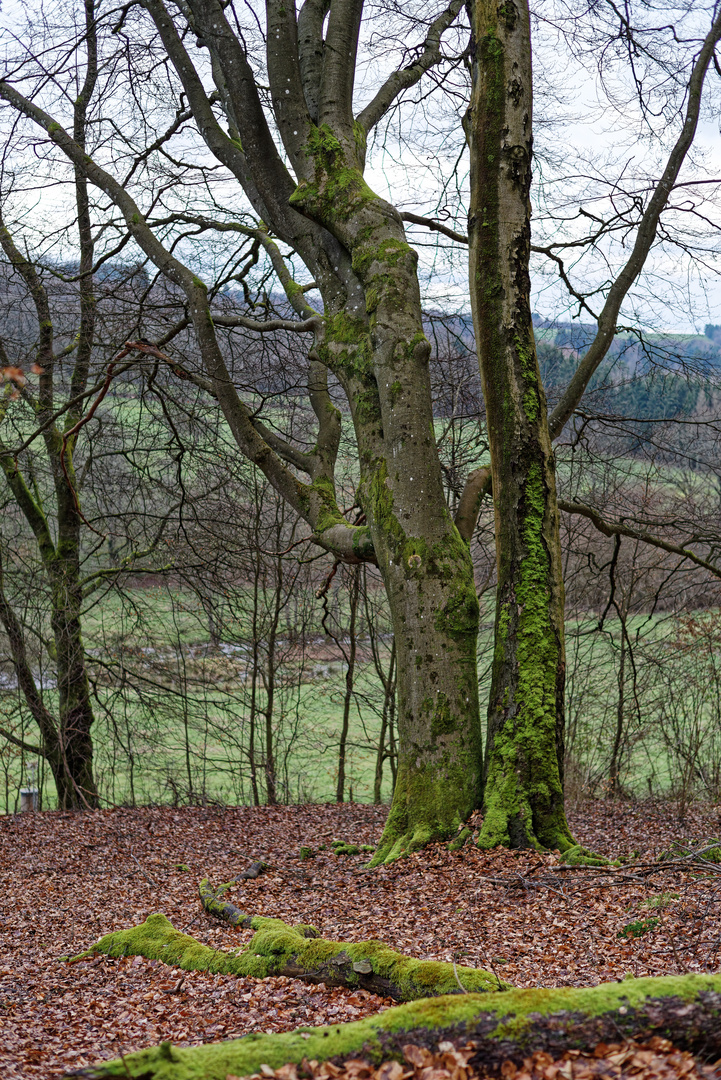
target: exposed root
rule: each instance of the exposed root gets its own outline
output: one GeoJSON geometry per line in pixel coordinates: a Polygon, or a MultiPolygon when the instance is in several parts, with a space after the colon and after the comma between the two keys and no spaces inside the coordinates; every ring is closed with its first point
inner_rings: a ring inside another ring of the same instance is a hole
{"type": "Polygon", "coordinates": [[[590,851],[580,845],[576,844],[562,852],[560,856],[560,861],[571,866],[593,866],[600,867],[612,865],[609,860],[590,851]]]}
{"type": "Polygon", "coordinates": [[[391,835],[377,850],[375,855],[368,865],[372,868],[381,864],[389,864],[406,855],[423,848],[433,841],[446,839],[448,835],[433,830],[427,825],[422,823],[416,825],[414,829],[403,834],[396,838],[391,835]]]}
{"type": "Polygon", "coordinates": [[[239,927],[250,927],[256,932],[246,947],[238,950],[218,951],[175,929],[163,914],[152,914],[139,926],[107,935],[79,956],[65,959],[77,962],[101,953],[114,957],[138,955],[190,970],[197,970],[259,978],[280,975],[333,986],[359,987],[399,1002],[459,993],[458,977],[468,992],[483,993],[499,989],[495,975],[481,969],[458,967],[456,976],[453,964],[438,961],[420,960],[404,956],[378,941],[347,943],[321,939],[314,927],[304,925],[290,926],[278,919],[247,915],[218,898],[218,893],[205,881],[202,885],[211,912],[239,927]]]}
{"type": "Polygon", "coordinates": [[[248,869],[238,875],[236,880],[251,880],[255,879],[266,870],[269,869],[269,864],[261,860],[254,860],[248,869]]]}
{"type": "MultiPolygon", "coordinates": [[[[285,1064],[312,1061],[363,1059],[375,1063],[402,1058],[408,1043],[437,1051],[440,1043],[449,1041],[475,1051],[468,1059],[471,1067],[497,1073],[508,1060],[521,1066],[530,1052],[544,1051],[559,1057],[565,1050],[612,1042],[642,1034],[644,1039],[657,1034],[712,1061],[721,1054],[721,975],[691,976],[633,980],[582,989],[569,988],[517,990],[493,994],[471,994],[414,1002],[353,1023],[271,1035],[250,1035],[245,1038],[181,1050],[165,1043],[77,1073],[87,1080],[131,1076],[138,1080],[226,1080],[226,1076],[268,1075],[285,1064]]],[[[512,1075],[505,1066],[503,1075],[512,1075]]]]}
{"type": "Polygon", "coordinates": [[[461,849],[472,835],[471,829],[467,827],[464,827],[456,838],[451,841],[448,846],[450,851],[456,851],[461,849]]]}

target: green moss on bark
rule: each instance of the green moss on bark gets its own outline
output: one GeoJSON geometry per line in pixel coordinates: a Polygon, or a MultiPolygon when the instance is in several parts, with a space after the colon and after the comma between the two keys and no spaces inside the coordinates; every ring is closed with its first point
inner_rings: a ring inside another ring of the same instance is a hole
{"type": "Polygon", "coordinates": [[[308,139],[307,154],[314,162],[315,181],[302,180],[290,198],[290,204],[300,211],[320,221],[347,220],[357,215],[367,203],[378,200],[376,194],[368,187],[356,162],[349,162],[342,142],[327,124],[311,127],[308,139]]]}
{"type": "Polygon", "coordinates": [[[497,617],[494,664],[500,667],[508,661],[516,667],[517,679],[513,702],[506,702],[506,721],[494,734],[487,775],[483,825],[478,843],[483,849],[501,845],[557,849],[563,851],[576,846],[566,823],[556,741],[557,670],[562,658],[562,641],[551,616],[549,601],[550,559],[545,535],[546,495],[541,465],[534,462],[528,470],[520,514],[523,549],[515,591],[507,591],[497,617]],[[515,613],[509,610],[511,604],[517,608],[515,613]]]}
{"type": "Polygon", "coordinates": [[[704,993],[721,992],[721,975],[688,975],[676,977],[639,979],[582,989],[569,988],[516,990],[503,993],[472,994],[430,999],[399,1006],[360,1021],[317,1028],[300,1028],[294,1032],[271,1035],[253,1033],[241,1039],[185,1049],[175,1048],[166,1043],[96,1067],[95,1077],[143,1076],[151,1080],[226,1080],[227,1075],[246,1076],[260,1071],[262,1063],[276,1069],[289,1062],[300,1064],[303,1058],[320,1060],[361,1056],[377,1064],[389,1057],[388,1043],[401,1044],[414,1032],[437,1033],[439,1038],[448,1029],[470,1033],[477,1025],[487,1039],[516,1041],[531,1048],[534,1015],[550,1019],[562,1029],[570,1016],[605,1017],[622,1024],[629,1010],[641,1009],[648,1003],[671,997],[688,1004],[696,1003],[704,993]]]}
{"type": "MultiPolygon", "coordinates": [[[[392,862],[422,848],[433,841],[446,841],[456,836],[461,825],[474,808],[477,794],[468,783],[469,776],[478,775],[478,761],[475,756],[476,750],[472,743],[465,752],[454,748],[453,753],[444,756],[442,752],[431,766],[417,767],[411,762],[402,762],[398,770],[393,802],[378,849],[369,864],[370,867],[392,862]]],[[[457,719],[450,731],[456,731],[459,724],[457,719]]]]}
{"type": "MultiPolygon", "coordinates": [[[[391,995],[398,1000],[413,1000],[459,992],[452,964],[414,959],[400,954],[381,942],[373,940],[353,943],[338,942],[305,936],[309,928],[303,925],[291,927],[280,920],[256,916],[250,920],[255,935],[244,949],[227,951],[215,950],[176,930],[165,916],[159,913],[151,915],[139,926],[106,935],[85,952],[70,959],[74,962],[89,958],[99,953],[114,957],[136,955],[158,960],[183,969],[258,978],[276,974],[292,974],[300,978],[304,972],[315,981],[342,981],[347,985],[362,985],[366,975],[356,972],[354,966],[366,960],[372,969],[368,974],[387,981],[391,995]]],[[[497,988],[497,980],[490,972],[460,966],[457,970],[469,992],[486,992],[497,988]]]]}

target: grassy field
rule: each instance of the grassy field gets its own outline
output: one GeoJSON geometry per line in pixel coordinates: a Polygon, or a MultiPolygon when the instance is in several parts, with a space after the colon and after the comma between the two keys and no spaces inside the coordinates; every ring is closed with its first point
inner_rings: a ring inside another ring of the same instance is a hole
{"type": "MultiPolygon", "coordinates": [[[[246,597],[237,594],[235,604],[224,609],[222,638],[219,646],[211,646],[207,615],[196,594],[162,585],[128,590],[123,598],[111,593],[86,610],[84,637],[95,694],[95,772],[104,802],[111,805],[217,800],[232,804],[252,802],[249,747],[251,722],[255,719],[255,751],[261,800],[264,796],[265,709],[268,697],[261,678],[252,687],[252,639],[246,597]]],[[[337,647],[322,635],[307,635],[304,650],[292,642],[283,624],[277,641],[277,670],[272,724],[277,788],[282,801],[324,801],[335,797],[338,743],[345,686],[345,665],[337,647]]],[[[382,688],[365,647],[361,642],[347,750],[347,793],[360,802],[372,799],[382,688]]],[[[28,758],[8,745],[0,754],[0,813],[17,809],[19,787],[28,783],[28,758]]],[[[7,725],[17,721],[18,692],[11,679],[0,690],[0,709],[7,725]]],[[[53,805],[54,786],[39,762],[42,805],[53,805]]],[[[54,687],[46,684],[44,695],[51,711],[55,703],[54,687]]],[[[38,736],[28,721],[24,736],[34,742],[38,736]]],[[[390,776],[387,764],[383,795],[390,797],[390,776]]]]}
{"type": "MultiPolygon", "coordinates": [[[[108,693],[104,708],[96,707],[96,721],[93,731],[96,777],[105,804],[118,805],[217,800],[231,805],[250,804],[253,800],[248,750],[249,720],[246,696],[231,689],[201,693],[190,691],[184,703],[155,692],[152,701],[130,694],[121,701],[108,693]]],[[[281,802],[321,802],[335,799],[338,739],[342,715],[343,676],[336,670],[325,677],[283,689],[273,725],[277,783],[281,802]]],[[[356,801],[372,801],[375,772],[375,750],[372,744],[379,730],[378,718],[359,707],[352,708],[346,761],[347,793],[356,801]]],[[[11,748],[0,760],[0,812],[13,812],[17,807],[22,769],[22,755],[11,748]]],[[[380,687],[368,664],[359,670],[359,683],[364,696],[380,687]]],[[[41,772],[42,806],[52,807],[55,791],[49,774],[41,772]]],[[[260,730],[257,743],[258,777],[262,801],[265,786],[262,760],[264,732],[260,730]]],[[[386,764],[383,796],[390,797],[390,774],[386,764]]],[[[262,708],[266,701],[261,693],[258,704],[262,708]]],[[[28,783],[26,769],[21,783],[28,783]]],[[[258,716],[259,727],[266,718],[258,716]]]]}
{"type": "MultiPolygon", "coordinates": [[[[86,641],[95,678],[97,716],[94,734],[96,773],[104,804],[117,805],[215,800],[234,805],[253,802],[249,750],[251,719],[255,715],[255,741],[259,794],[263,802],[265,788],[263,764],[266,694],[261,684],[255,691],[255,714],[249,676],[248,626],[240,616],[226,626],[220,648],[211,648],[204,611],[194,594],[160,587],[133,590],[123,602],[111,595],[87,613],[86,641]],[[133,675],[123,689],[114,674],[122,668],[133,675]]],[[[282,641],[272,724],[277,786],[281,802],[327,801],[335,798],[338,740],[342,716],[345,668],[337,649],[321,637],[309,639],[305,657],[282,641]]],[[[620,626],[611,620],[600,635],[592,618],[567,622],[567,728],[575,779],[603,792],[619,713],[620,626]]],[[[643,649],[634,671],[626,665],[620,753],[623,789],[639,795],[659,794],[679,785],[679,758],[659,734],[659,673],[647,656],[667,655],[666,677],[674,657],[682,657],[675,623],[666,618],[638,619],[629,621],[631,637],[643,629],[643,649]]],[[[382,688],[362,640],[348,742],[346,793],[361,803],[372,800],[382,688]]],[[[674,700],[675,721],[685,715],[687,743],[700,742],[696,758],[716,743],[711,736],[721,726],[708,668],[715,641],[710,639],[707,662],[695,647],[696,671],[676,661],[685,679],[674,700]]],[[[8,747],[0,758],[0,813],[17,809],[19,787],[29,779],[20,753],[8,747]]],[[[479,675],[482,704],[487,697],[492,621],[486,609],[479,641],[479,675]]],[[[51,807],[55,796],[51,777],[41,772],[42,806],[51,807]]],[[[17,691],[6,687],[0,694],[0,707],[6,714],[17,705],[17,691]]],[[[386,763],[382,795],[390,798],[390,769],[386,763]]],[[[713,612],[702,617],[710,629],[718,616],[713,612]]],[[[47,689],[48,705],[53,706],[53,689],[47,689]]]]}

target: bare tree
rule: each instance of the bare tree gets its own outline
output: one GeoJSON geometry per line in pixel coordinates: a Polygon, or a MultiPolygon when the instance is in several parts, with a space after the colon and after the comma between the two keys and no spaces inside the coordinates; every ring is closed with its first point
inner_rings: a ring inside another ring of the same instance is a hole
{"type": "MultiPolygon", "coordinates": [[[[62,125],[63,106],[45,97],[40,57],[21,65],[0,84],[0,95],[15,112],[29,120],[122,213],[124,232],[183,294],[203,363],[203,384],[215,395],[239,447],[307,523],[317,543],[344,561],[376,561],[382,573],[393,617],[397,655],[399,764],[393,804],[376,862],[452,834],[479,800],[481,751],[475,659],[478,612],[470,555],[448,512],[435,442],[428,365],[430,348],[423,329],[414,250],[408,245],[398,211],[369,188],[363,177],[367,137],[403,92],[446,63],[440,40],[463,8],[460,0],[420,22],[418,50],[410,67],[405,59],[380,82],[357,114],[352,103],[362,4],[307,2],[300,13],[282,3],[270,3],[262,32],[243,15],[212,0],[195,0],[180,12],[150,0],[140,8],[124,9],[114,40],[104,33],[109,48],[130,32],[152,40],[151,50],[169,60],[174,72],[165,89],[178,105],[176,126],[190,116],[226,181],[241,188],[252,220],[177,212],[154,218],[153,197],[141,209],[119,167],[133,140],[128,130],[117,162],[88,152],[62,125]],[[306,381],[317,429],[308,450],[279,435],[239,394],[226,361],[220,328],[240,325],[262,332],[284,329],[311,335],[306,381]],[[256,244],[271,261],[293,317],[263,320],[250,314],[223,318],[202,278],[182,257],[171,232],[185,225],[208,232],[230,230],[256,244]],[[329,377],[337,380],[350,407],[357,449],[357,501],[366,520],[350,524],[337,501],[334,479],[341,419],[329,393],[329,377]],[[287,247],[296,253],[322,298],[322,310],[309,304],[303,282],[292,277],[282,253],[287,247]]],[[[111,118],[98,115],[96,129],[110,129],[111,118]]]]}

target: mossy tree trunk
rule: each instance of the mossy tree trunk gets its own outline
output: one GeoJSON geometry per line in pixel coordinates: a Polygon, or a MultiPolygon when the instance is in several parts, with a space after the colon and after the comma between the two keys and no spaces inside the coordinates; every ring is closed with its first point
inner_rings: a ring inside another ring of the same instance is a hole
{"type": "MultiPolygon", "coordinates": [[[[498,588],[493,674],[489,714],[484,803],[486,814],[480,843],[554,847],[567,852],[573,844],[564,816],[562,799],[564,646],[563,641],[563,592],[558,541],[557,504],[551,443],[568,422],[613,341],[622,304],[642,269],[656,238],[659,222],[696,134],[706,75],[721,37],[721,12],[717,12],[689,73],[681,130],[640,214],[629,256],[607,289],[595,336],[549,418],[535,355],[529,300],[530,202],[532,131],[532,71],[528,0],[471,0],[473,86],[465,127],[471,151],[471,192],[469,224],[471,298],[488,419],[496,525],[498,588]]],[[[491,485],[482,469],[469,476],[457,520],[465,538],[474,532],[480,499],[491,485]]],[[[593,511],[577,504],[565,505],[593,519],[593,511]]],[[[572,857],[586,858],[588,853],[577,850],[572,857]]]]}
{"type": "Polygon", "coordinates": [[[356,496],[367,520],[375,558],[386,587],[396,647],[399,748],[398,769],[391,810],[374,863],[393,859],[432,840],[449,838],[479,802],[481,754],[476,664],[479,610],[468,546],[461,539],[446,505],[433,428],[429,368],[430,346],[423,331],[416,253],[408,245],[398,211],[370,190],[363,178],[365,131],[349,115],[338,117],[335,129],[323,124],[310,134],[311,168],[292,195],[291,204],[326,228],[348,253],[359,287],[341,312],[328,319],[317,351],[327,367],[335,373],[348,395],[359,453],[361,480],[356,496]]]}
{"type": "Polygon", "coordinates": [[[532,138],[532,78],[529,10],[525,0],[473,0],[473,89],[466,127],[471,153],[471,196],[469,222],[471,298],[490,442],[498,577],[493,665],[489,709],[481,846],[568,848],[574,845],[565,819],[562,780],[564,712],[564,597],[554,465],[545,398],[536,355],[530,307],[530,197],[532,138]]]}
{"type": "MultiPolygon", "coordinates": [[[[82,587],[80,565],[80,511],[77,485],[72,461],[73,441],[68,440],[63,453],[63,435],[52,425],[47,431],[45,440],[46,454],[55,478],[55,527],[58,534],[53,538],[51,523],[41,501],[28,485],[16,460],[0,443],[0,464],[8,486],[34,534],[49,598],[52,645],[49,650],[56,674],[57,707],[51,710],[37,685],[27,650],[25,631],[6,594],[3,570],[0,566],[0,619],[9,639],[11,655],[21,691],[40,732],[41,744],[34,747],[4,731],[5,736],[27,752],[41,755],[47,760],[55,783],[59,807],[65,809],[91,808],[97,806],[97,790],[93,773],[93,752],[91,729],[94,719],[87,674],[81,622],[82,587]]],[[[33,267],[20,254],[6,230],[1,229],[0,241],[6,252],[17,257],[15,264],[25,276],[37,282],[33,267]]],[[[45,293],[41,289],[41,311],[49,310],[45,293]]],[[[52,369],[45,368],[41,381],[52,378],[52,369]]]]}

